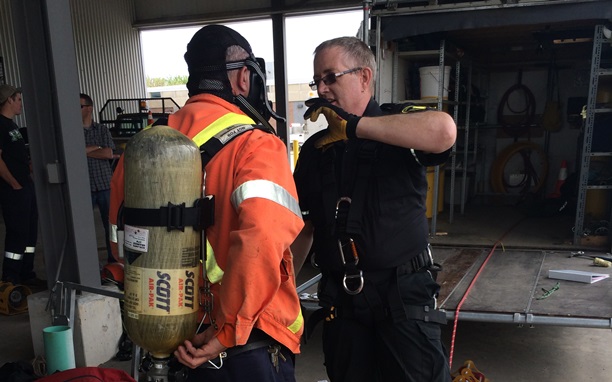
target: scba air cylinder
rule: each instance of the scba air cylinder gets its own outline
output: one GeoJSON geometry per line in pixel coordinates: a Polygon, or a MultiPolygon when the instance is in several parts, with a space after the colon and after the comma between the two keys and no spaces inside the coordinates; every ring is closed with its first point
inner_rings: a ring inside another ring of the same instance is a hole
{"type": "Polygon", "coordinates": [[[202,176],[200,152],[194,142],[178,131],[166,126],[154,126],[137,133],[127,144],[124,155],[124,170],[125,186],[124,209],[141,213],[138,225],[130,225],[126,215],[124,230],[124,254],[125,258],[124,305],[123,311],[125,328],[132,341],[158,358],[166,358],[186,339],[191,339],[195,333],[197,320],[200,248],[200,233],[191,226],[169,228],[159,223],[160,211],[164,209],[170,217],[182,214],[180,208],[170,212],[169,206],[181,206],[192,207],[201,194],[202,176]],[[150,225],[144,222],[142,217],[152,216],[150,225]]]}

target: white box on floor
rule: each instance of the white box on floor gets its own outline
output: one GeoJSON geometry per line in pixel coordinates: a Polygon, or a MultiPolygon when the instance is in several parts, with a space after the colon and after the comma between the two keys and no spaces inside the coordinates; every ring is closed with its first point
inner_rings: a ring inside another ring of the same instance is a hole
{"type": "MultiPolygon", "coordinates": [[[[123,332],[119,299],[98,294],[83,292],[85,293],[76,296],[73,329],[76,367],[97,366],[112,359],[117,352],[120,338],[123,332]]],[[[50,292],[46,291],[28,296],[28,308],[30,319],[30,327],[34,352],[35,356],[44,355],[44,347],[42,331],[45,327],[52,325],[51,312],[45,311],[50,292]]]]}

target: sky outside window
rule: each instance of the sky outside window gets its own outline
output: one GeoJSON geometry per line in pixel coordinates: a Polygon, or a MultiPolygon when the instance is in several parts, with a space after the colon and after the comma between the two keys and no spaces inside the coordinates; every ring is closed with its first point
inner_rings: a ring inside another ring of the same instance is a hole
{"type": "MultiPolygon", "coordinates": [[[[331,12],[314,16],[293,16],[286,19],[286,34],[287,76],[289,84],[298,83],[308,83],[312,78],[312,68],[313,52],[317,45],[325,40],[342,36],[356,36],[363,18],[363,14],[361,10],[341,12],[331,12]]],[[[152,78],[163,78],[188,75],[187,66],[183,58],[188,43],[193,35],[201,27],[181,27],[142,31],[141,36],[145,76],[152,78]]],[[[240,33],[249,41],[256,56],[261,57],[268,63],[273,62],[272,23],[270,19],[226,24],[240,33]]]]}

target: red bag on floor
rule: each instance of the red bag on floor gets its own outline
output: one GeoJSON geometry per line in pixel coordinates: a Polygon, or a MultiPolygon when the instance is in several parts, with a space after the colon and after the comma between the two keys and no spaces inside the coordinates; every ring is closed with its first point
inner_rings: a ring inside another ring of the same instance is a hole
{"type": "Polygon", "coordinates": [[[102,381],[107,382],[136,382],[136,380],[123,370],[109,368],[91,367],[79,367],[81,368],[70,369],[50,375],[36,380],[39,382],[98,382],[102,381]]]}

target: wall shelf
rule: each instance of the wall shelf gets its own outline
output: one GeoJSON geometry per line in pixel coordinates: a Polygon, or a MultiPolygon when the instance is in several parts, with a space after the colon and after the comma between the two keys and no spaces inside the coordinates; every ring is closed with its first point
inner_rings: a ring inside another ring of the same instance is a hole
{"type": "MultiPolygon", "coordinates": [[[[598,118],[609,117],[612,111],[609,104],[598,103],[598,88],[602,83],[602,78],[610,78],[612,74],[612,69],[602,67],[602,51],[610,52],[612,45],[603,35],[604,25],[597,25],[594,32],[588,99],[584,115],[583,138],[582,149],[579,156],[580,161],[577,202],[574,229],[574,245],[581,245],[588,223],[586,219],[586,207],[589,190],[601,190],[612,191],[612,185],[601,185],[589,184],[590,170],[593,161],[598,157],[607,158],[612,157],[612,143],[606,148],[601,149],[602,142],[600,138],[594,137],[595,127],[602,129],[612,137],[612,127],[607,123],[597,124],[598,118]],[[598,144],[597,151],[592,151],[594,144],[598,144]]],[[[606,206],[611,211],[604,211],[609,221],[612,214],[612,208],[606,206]]],[[[611,236],[608,240],[612,241],[612,231],[611,236]]],[[[600,208],[606,208],[605,204],[600,208]]]]}
{"type": "MultiPolygon", "coordinates": [[[[409,102],[419,105],[433,105],[438,109],[450,113],[458,127],[462,132],[461,136],[464,144],[469,146],[465,150],[457,151],[457,141],[453,146],[444,174],[450,174],[450,179],[446,180],[450,185],[449,195],[445,195],[445,199],[450,199],[449,220],[452,224],[454,218],[455,198],[459,195],[459,207],[462,214],[464,213],[469,170],[457,169],[457,163],[467,164],[468,169],[475,169],[478,150],[475,139],[470,143],[470,122],[469,118],[471,93],[471,64],[462,69],[462,63],[469,62],[468,58],[460,60],[455,54],[448,52],[445,40],[440,40],[439,49],[433,50],[399,51],[394,52],[392,71],[392,87],[391,94],[392,102],[409,102]],[[410,81],[416,81],[415,68],[423,66],[435,66],[439,67],[438,93],[436,98],[415,99],[416,85],[410,81]],[[451,66],[450,78],[448,82],[448,88],[444,90],[445,78],[445,66],[451,66]],[[459,100],[460,88],[463,84],[469,90],[465,100],[459,100]],[[459,186],[458,195],[455,188],[455,179],[457,174],[461,176],[461,181],[457,182],[459,186]],[[462,84],[462,70],[466,70],[467,80],[462,84]],[[459,121],[459,109],[465,111],[461,121],[459,121]],[[453,99],[445,98],[446,94],[453,99]]],[[[435,236],[437,228],[437,218],[440,168],[436,165],[433,181],[433,201],[430,234],[435,236]]],[[[471,182],[475,181],[473,176],[471,182]]]]}

